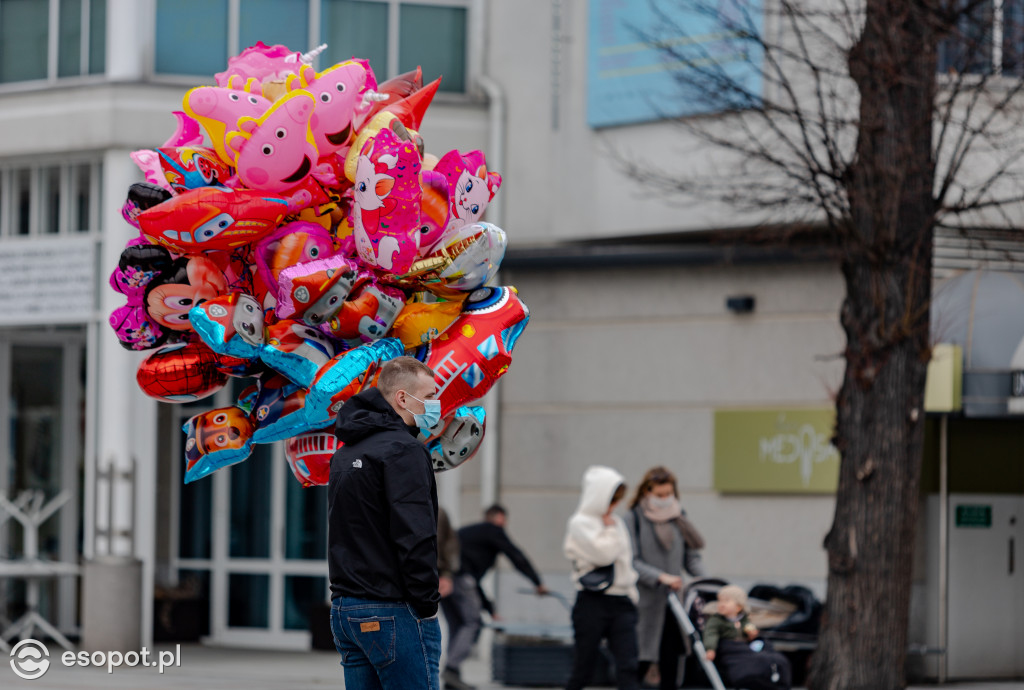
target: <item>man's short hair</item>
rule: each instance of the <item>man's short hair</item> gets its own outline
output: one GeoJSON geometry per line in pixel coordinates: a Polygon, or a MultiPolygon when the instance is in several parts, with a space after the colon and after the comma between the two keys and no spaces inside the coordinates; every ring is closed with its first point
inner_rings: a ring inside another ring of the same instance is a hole
{"type": "Polygon", "coordinates": [[[507,510],[501,505],[496,503],[487,508],[484,513],[484,519],[489,520],[499,515],[507,516],[507,510]]]}
{"type": "Polygon", "coordinates": [[[430,367],[413,357],[407,356],[402,356],[385,363],[378,378],[377,387],[383,396],[390,402],[396,392],[411,387],[419,376],[424,374],[434,380],[434,372],[430,367]]]}

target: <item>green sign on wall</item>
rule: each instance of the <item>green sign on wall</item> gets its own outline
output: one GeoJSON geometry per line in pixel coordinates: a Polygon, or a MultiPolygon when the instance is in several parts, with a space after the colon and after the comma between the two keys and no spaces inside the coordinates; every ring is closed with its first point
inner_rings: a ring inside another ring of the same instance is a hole
{"type": "Polygon", "coordinates": [[[955,524],[957,528],[991,528],[992,524],[992,505],[957,505],[955,511],[955,524]]]}
{"type": "Polygon", "coordinates": [[[835,417],[834,408],[804,408],[798,409],[718,410],[714,412],[714,488],[722,492],[765,493],[834,493],[838,482],[839,453],[831,443],[835,417]]]}

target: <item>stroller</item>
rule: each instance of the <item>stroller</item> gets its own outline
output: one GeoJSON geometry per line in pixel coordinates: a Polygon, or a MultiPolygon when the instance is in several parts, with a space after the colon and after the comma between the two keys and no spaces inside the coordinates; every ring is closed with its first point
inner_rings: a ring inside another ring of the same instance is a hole
{"type": "Polygon", "coordinates": [[[720,579],[704,578],[692,581],[684,592],[682,602],[676,595],[670,595],[669,602],[684,632],[693,642],[695,660],[714,689],[721,690],[727,683],[737,687],[766,688],[791,688],[793,666],[801,672],[815,646],[822,605],[807,588],[795,585],[783,588],[760,584],[750,590],[748,602],[750,620],[761,632],[753,647],[746,642],[730,641],[721,651],[728,649],[730,653],[720,654],[714,663],[707,660],[701,636],[706,620],[716,609],[717,591],[728,583],[720,579]]]}

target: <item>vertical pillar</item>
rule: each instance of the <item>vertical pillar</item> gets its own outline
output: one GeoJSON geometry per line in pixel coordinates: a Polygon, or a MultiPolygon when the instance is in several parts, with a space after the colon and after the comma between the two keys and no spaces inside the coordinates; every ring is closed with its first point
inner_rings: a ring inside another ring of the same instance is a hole
{"type": "Polygon", "coordinates": [[[152,47],[155,21],[155,0],[107,0],[106,76],[113,81],[140,81],[147,71],[147,57],[153,55],[152,47]]]}
{"type": "MultiPolygon", "coordinates": [[[[82,642],[85,649],[130,651],[151,643],[153,575],[155,564],[155,476],[156,402],[141,393],[135,381],[135,370],[143,355],[125,350],[105,321],[110,312],[124,303],[124,298],[101,282],[99,303],[95,388],[96,448],[87,481],[93,512],[86,535],[90,557],[83,572],[82,642]],[[110,601],[120,602],[114,609],[103,604],[110,601]]],[[[107,150],[103,161],[102,238],[99,254],[101,276],[106,276],[116,265],[126,243],[136,233],[119,214],[129,185],[139,180],[128,150],[107,150]]]]}

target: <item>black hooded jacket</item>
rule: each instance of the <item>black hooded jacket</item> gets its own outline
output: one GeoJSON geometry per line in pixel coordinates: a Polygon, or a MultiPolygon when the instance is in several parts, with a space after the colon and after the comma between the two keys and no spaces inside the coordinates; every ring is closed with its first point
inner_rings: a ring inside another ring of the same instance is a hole
{"type": "Polygon", "coordinates": [[[429,453],[417,437],[417,429],[406,424],[375,387],[351,397],[341,408],[335,426],[335,435],[343,444],[333,456],[330,468],[328,518],[328,559],[332,597],[343,596],[409,603],[420,617],[434,616],[438,607],[437,532],[438,510],[437,492],[429,453]]]}

